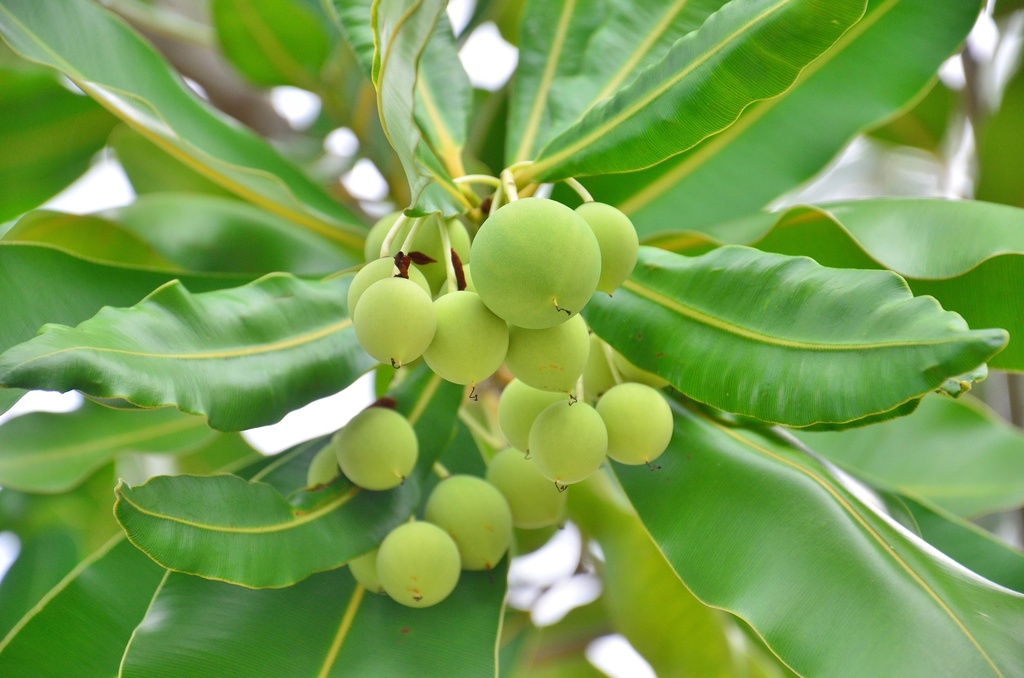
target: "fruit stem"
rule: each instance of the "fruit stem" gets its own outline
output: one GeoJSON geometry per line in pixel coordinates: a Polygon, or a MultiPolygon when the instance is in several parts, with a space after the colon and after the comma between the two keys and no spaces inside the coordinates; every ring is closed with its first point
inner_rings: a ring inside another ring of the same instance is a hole
{"type": "Polygon", "coordinates": [[[489,175],[477,174],[470,175],[465,175],[454,179],[455,184],[485,184],[496,188],[501,185],[501,179],[489,175]]]}
{"type": "MultiPolygon", "coordinates": [[[[461,407],[458,412],[458,418],[471,432],[475,436],[479,438],[486,444],[496,450],[500,450],[507,446],[505,442],[486,429],[483,424],[478,421],[470,414],[461,407]]],[[[487,461],[486,457],[481,450],[481,455],[485,457],[484,461],[487,461]]]]}
{"type": "Polygon", "coordinates": [[[446,479],[452,475],[447,468],[439,462],[434,462],[432,466],[432,471],[442,480],[446,479]]]}
{"type": "Polygon", "coordinates": [[[390,250],[392,243],[408,219],[404,213],[401,213],[386,235],[382,243],[380,251],[380,257],[385,257],[390,256],[390,250]]]}
{"type": "Polygon", "coordinates": [[[602,341],[601,344],[602,350],[607,364],[616,384],[620,384],[624,382],[620,372],[614,362],[612,352],[613,350],[610,345],[602,341]]]}
{"type": "Polygon", "coordinates": [[[562,180],[566,185],[577,193],[584,203],[594,202],[594,198],[580,182],[574,178],[570,177],[562,180]]]}
{"type": "Polygon", "coordinates": [[[507,169],[501,172],[501,182],[509,202],[513,202],[519,199],[517,186],[515,177],[511,170],[507,169]]]}
{"type": "Polygon", "coordinates": [[[448,292],[452,293],[458,290],[458,279],[455,270],[452,258],[452,250],[449,232],[446,223],[444,219],[438,218],[438,223],[439,233],[442,246],[442,251],[444,255],[446,272],[446,280],[448,292]]]}
{"type": "Polygon", "coordinates": [[[584,381],[583,375],[581,374],[577,381],[576,388],[576,396],[578,401],[585,402],[584,381]]]}

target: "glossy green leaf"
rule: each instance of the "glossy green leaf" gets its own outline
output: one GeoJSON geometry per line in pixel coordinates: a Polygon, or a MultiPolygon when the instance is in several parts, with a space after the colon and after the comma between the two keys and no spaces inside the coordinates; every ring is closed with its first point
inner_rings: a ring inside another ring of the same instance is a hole
{"type": "Polygon", "coordinates": [[[59,84],[48,72],[18,70],[0,69],[0,148],[4,149],[0,157],[0,223],[35,207],[58,193],[87,170],[92,157],[104,146],[106,139],[116,120],[92,101],[59,84]]]}
{"type": "Polygon", "coordinates": [[[375,50],[373,58],[372,77],[377,93],[377,105],[384,131],[399,157],[405,170],[412,197],[411,209],[419,214],[437,211],[450,215],[463,210],[467,202],[432,149],[426,144],[414,114],[415,95],[420,79],[418,68],[421,57],[445,8],[444,0],[374,0],[372,23],[375,50]]]}
{"type": "MultiPolygon", "coordinates": [[[[118,484],[115,514],[131,541],[167,569],[257,588],[289,586],[313,573],[337,567],[376,546],[392,528],[406,520],[415,511],[421,496],[421,484],[431,465],[448,444],[461,390],[426,371],[394,394],[400,409],[416,427],[421,446],[417,475],[392,492],[361,491],[341,476],[328,486],[297,492],[289,497],[265,482],[266,471],[255,474],[251,483],[235,476],[162,476],[137,487],[118,484]]],[[[292,455],[286,463],[302,474],[303,484],[309,457],[328,441],[323,437],[317,445],[302,446],[304,456],[292,455]]]]}
{"type": "Polygon", "coordinates": [[[914,106],[902,114],[870,132],[871,137],[893,144],[917,148],[939,155],[958,106],[958,94],[936,78],[933,84],[914,106]]]}
{"type": "Polygon", "coordinates": [[[917,411],[911,416],[839,434],[803,432],[797,433],[801,440],[842,467],[871,482],[913,497],[921,497],[959,516],[970,517],[1018,507],[1024,504],[1024,434],[1009,425],[978,401],[934,396],[923,399],[917,411]]]}
{"type": "Polygon", "coordinates": [[[31,535],[21,540],[17,558],[0,580],[0,638],[4,637],[44,594],[58,584],[64,576],[74,568],[78,561],[78,549],[73,536],[66,531],[60,529],[31,535]]]}
{"type": "Polygon", "coordinates": [[[900,113],[932,80],[940,64],[963,43],[983,4],[978,0],[935,3],[931,0],[869,0],[865,16],[842,36],[834,46],[803,70],[792,87],[779,96],[750,106],[734,125],[673,159],[641,172],[586,180],[587,188],[601,201],[614,203],[629,213],[640,234],[648,235],[666,230],[701,229],[754,212],[813,176],[858,132],[900,113]],[[913,35],[928,37],[917,42],[906,38],[913,35]]]}
{"type": "Polygon", "coordinates": [[[600,543],[605,558],[602,575],[603,597],[613,628],[627,638],[633,646],[651,665],[656,675],[735,676],[740,668],[733,664],[734,652],[722,613],[706,606],[689,592],[666,561],[624,498],[620,498],[603,472],[573,487],[569,495],[571,518],[586,532],[600,543]]]}
{"type": "Polygon", "coordinates": [[[98,468],[120,455],[132,453],[182,453],[192,451],[211,442],[218,435],[207,427],[203,418],[184,415],[173,409],[127,411],[113,410],[87,402],[80,409],[69,413],[36,412],[17,417],[0,427],[0,486],[31,492],[58,493],[73,487],[98,468]]]}
{"type": "MultiPolygon", "coordinates": [[[[91,262],[50,246],[0,241],[0,299],[4,300],[3,321],[0,325],[0,351],[32,338],[40,327],[48,322],[75,325],[91,317],[104,306],[129,306],[136,303],[152,291],[175,277],[173,273],[152,271],[129,266],[114,266],[91,262]],[[47,294],[39,294],[44,288],[47,294]]],[[[192,290],[204,291],[245,284],[252,276],[222,276],[178,275],[179,279],[192,290]]]]}
{"type": "Polygon", "coordinates": [[[211,196],[171,192],[142,196],[129,205],[101,213],[147,243],[162,256],[184,269],[199,271],[263,274],[284,270],[299,275],[323,275],[360,263],[361,259],[329,239],[310,232],[296,230],[286,221],[270,213],[240,201],[211,196]]]}
{"type": "Polygon", "coordinates": [[[13,678],[47,676],[109,677],[117,674],[123,652],[135,628],[143,618],[154,592],[166,573],[119,535],[73,570],[29,611],[0,643],[0,674],[13,678]],[[55,650],[55,639],[59,639],[60,651],[55,650]]]}
{"type": "Polygon", "coordinates": [[[922,538],[958,562],[990,580],[1018,592],[1024,592],[1024,553],[1006,543],[974,524],[960,518],[924,500],[904,498],[904,503],[909,509],[922,538]]]}
{"type": "Polygon", "coordinates": [[[0,383],[11,386],[65,391],[75,389],[100,398],[120,398],[142,407],[176,406],[185,413],[206,415],[212,428],[235,431],[276,422],[291,410],[344,388],[374,363],[358,344],[344,305],[349,278],[310,283],[282,274],[272,274],[241,288],[194,294],[176,281],[164,285],[140,303],[128,309],[106,308],[75,328],[49,324],[39,336],[0,355],[0,383]]]}
{"type": "Polygon", "coordinates": [[[940,554],[876,509],[861,487],[816,456],[787,442],[783,434],[756,433],[726,426],[696,412],[676,408],[676,432],[658,470],[615,465],[615,471],[647,529],[670,564],[696,596],[708,604],[726,609],[747,620],[777,655],[800,675],[1024,676],[1018,653],[1024,641],[1024,597],[976,576],[940,554]]]}
{"type": "MultiPolygon", "coordinates": [[[[676,251],[700,252],[718,242],[754,245],[763,250],[793,255],[806,255],[827,266],[847,268],[889,268],[904,277],[916,295],[932,295],[946,308],[958,312],[974,327],[1003,327],[1013,336],[1024,336],[1024,307],[1004,291],[1024,287],[1024,209],[981,202],[925,199],[876,199],[809,207],[797,207],[775,214],[762,213],[716,226],[705,234],[686,232],[666,234],[653,239],[659,246],[676,251]]],[[[991,367],[1024,370],[1024,342],[1011,342],[1005,350],[993,358],[991,367]]]]}
{"type": "Polygon", "coordinates": [[[560,0],[528,3],[523,14],[519,58],[510,106],[506,155],[510,162],[532,159],[547,142],[570,127],[584,112],[634,79],[639,71],[664,57],[673,43],[702,24],[706,18],[724,4],[723,0],[655,0],[639,3],[622,0],[560,0]]]}
{"type": "Polygon", "coordinates": [[[285,0],[213,0],[210,4],[211,15],[221,49],[227,58],[250,80],[262,86],[291,85],[311,91],[319,89],[320,71],[328,57],[332,46],[327,26],[312,4],[285,0]]]}
{"type": "Polygon", "coordinates": [[[108,141],[109,146],[113,150],[135,193],[140,196],[149,193],[166,191],[199,193],[234,198],[234,194],[174,157],[169,155],[158,146],[123,123],[114,128],[108,141]]]}
{"type": "Polygon", "coordinates": [[[723,247],[694,259],[646,247],[632,276],[612,297],[596,294],[583,312],[594,331],[638,366],[661,375],[689,397],[727,411],[797,427],[846,424],[869,417],[883,418],[903,412],[894,411],[990,358],[1008,341],[1003,330],[970,330],[957,314],[943,311],[932,298],[912,296],[902,279],[892,273],[824,268],[807,258],[781,256],[741,247],[723,247]]]}
{"type": "Polygon", "coordinates": [[[3,237],[3,241],[52,245],[76,256],[96,262],[136,266],[177,272],[181,270],[159,254],[138,236],[101,217],[65,213],[48,210],[35,210],[23,216],[3,237]]]}
{"type": "Polygon", "coordinates": [[[451,177],[465,175],[462,158],[462,150],[465,143],[471,106],[472,90],[469,79],[459,59],[451,26],[446,13],[441,13],[422,54],[415,93],[416,97],[415,115],[417,124],[436,155],[451,177]]]}
{"type": "Polygon", "coordinates": [[[750,0],[726,4],[698,29],[673,44],[664,58],[641,72],[632,83],[597,104],[565,132],[554,138],[539,151],[535,164],[522,171],[524,179],[555,179],[571,176],[626,172],[649,167],[688,149],[732,124],[751,103],[773,97],[790,88],[800,71],[829,48],[863,14],[866,0],[750,0]]]}
{"type": "Polygon", "coordinates": [[[494,675],[496,649],[508,569],[503,565],[492,572],[464,572],[452,596],[431,608],[415,609],[403,607],[384,596],[370,593],[356,584],[346,568],[317,574],[289,588],[254,590],[172,573],[154,598],[146,619],[140,624],[126,650],[121,676],[150,678],[236,676],[432,676],[473,677],[494,675]]]}
{"type": "Polygon", "coordinates": [[[11,0],[0,7],[0,36],[21,56],[60,70],[88,94],[164,150],[216,182],[252,202],[359,252],[363,231],[354,215],[335,201],[261,139],[203,103],[176,77],[157,53],[111,13],[86,0],[70,0],[58,6],[26,0],[11,0]]]}
{"type": "Polygon", "coordinates": [[[7,388],[3,389],[0,389],[0,416],[16,404],[27,391],[23,389],[12,389],[7,388]]]}

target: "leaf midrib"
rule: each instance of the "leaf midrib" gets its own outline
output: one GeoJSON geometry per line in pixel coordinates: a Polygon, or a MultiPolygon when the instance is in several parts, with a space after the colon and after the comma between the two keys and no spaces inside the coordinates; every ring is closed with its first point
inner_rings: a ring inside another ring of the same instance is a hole
{"type": "Polygon", "coordinates": [[[668,310],[697,322],[738,338],[789,349],[822,352],[867,351],[890,348],[904,348],[912,346],[931,346],[957,343],[964,340],[960,336],[938,339],[852,343],[826,343],[786,339],[769,335],[720,319],[670,298],[651,288],[630,279],[623,283],[623,288],[668,310]]]}

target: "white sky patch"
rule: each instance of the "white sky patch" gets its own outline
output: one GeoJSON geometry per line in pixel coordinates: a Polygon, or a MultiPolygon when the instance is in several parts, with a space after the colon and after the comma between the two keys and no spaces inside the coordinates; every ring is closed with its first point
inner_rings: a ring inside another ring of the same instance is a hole
{"type": "Polygon", "coordinates": [[[333,155],[345,158],[353,156],[357,153],[360,145],[357,135],[350,129],[346,127],[341,127],[333,130],[327,134],[324,140],[323,145],[325,151],[333,155]]]}
{"type": "Polygon", "coordinates": [[[554,624],[561,620],[573,609],[587,604],[597,599],[601,593],[602,587],[601,581],[597,576],[590,574],[579,574],[557,583],[538,598],[532,609],[531,618],[535,625],[542,627],[554,624]]]}
{"type": "Polygon", "coordinates": [[[17,558],[20,551],[20,539],[12,532],[6,531],[0,533],[0,580],[2,580],[7,571],[17,558]]]}
{"type": "Polygon", "coordinates": [[[632,646],[624,636],[616,634],[597,638],[589,644],[584,654],[592,664],[606,673],[612,678],[658,678],[650,665],[632,646]]]}
{"type": "Polygon", "coordinates": [[[6,412],[0,415],[0,424],[16,416],[32,412],[48,412],[61,413],[74,411],[80,407],[84,400],[83,396],[76,391],[65,393],[49,391],[30,391],[6,412]]]}
{"type": "Polygon", "coordinates": [[[135,193],[122,167],[108,152],[104,151],[97,162],[81,177],[56,196],[43,205],[41,208],[77,214],[86,214],[105,209],[127,205],[134,201],[135,193]]]}
{"type": "Polygon", "coordinates": [[[508,81],[516,67],[518,60],[518,50],[502,38],[496,25],[492,22],[487,22],[478,27],[468,38],[460,51],[459,56],[472,84],[476,87],[492,91],[499,89],[508,81]]]}
{"type": "Polygon", "coordinates": [[[447,7],[447,12],[449,20],[452,25],[454,34],[458,35],[464,30],[471,18],[476,5],[476,0],[449,0],[447,7]]]}
{"type": "Polygon", "coordinates": [[[288,414],[278,423],[245,431],[242,436],[261,453],[268,454],[279,452],[299,443],[334,431],[346,424],[350,419],[375,400],[373,391],[374,375],[370,373],[360,378],[342,392],[313,402],[288,414]]]}
{"type": "Polygon", "coordinates": [[[352,169],[342,177],[342,183],[352,196],[360,200],[377,201],[384,200],[389,195],[389,187],[383,176],[373,162],[365,158],[358,159],[352,169]]]}
{"type": "Polygon", "coordinates": [[[270,95],[272,106],[277,113],[286,119],[295,130],[303,130],[309,127],[317,118],[321,109],[321,102],[318,96],[310,92],[298,88],[286,86],[272,88],[270,95]]]}

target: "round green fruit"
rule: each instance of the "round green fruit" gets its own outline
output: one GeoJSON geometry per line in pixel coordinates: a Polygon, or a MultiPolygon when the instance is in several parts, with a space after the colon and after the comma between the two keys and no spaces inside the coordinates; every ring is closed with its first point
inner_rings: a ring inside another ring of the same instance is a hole
{"type": "Polygon", "coordinates": [[[474,285],[484,303],[497,315],[515,326],[532,329],[541,329],[558,325],[579,312],[595,292],[600,275],[600,251],[596,237],[585,221],[569,208],[555,201],[537,198],[524,198],[501,207],[484,223],[473,242],[471,251],[474,285]]]}
{"type": "Polygon", "coordinates": [[[608,436],[603,420],[594,408],[583,402],[566,402],[552,404],[538,416],[530,432],[530,453],[542,475],[562,486],[582,481],[594,473],[605,460],[608,443],[608,436]]]}
{"type": "Polygon", "coordinates": [[[497,411],[498,423],[502,433],[512,446],[525,451],[529,451],[529,432],[537,416],[551,404],[568,399],[564,394],[534,388],[515,378],[505,387],[499,400],[497,411]]]}
{"type": "Polygon", "coordinates": [[[573,390],[587,363],[590,343],[587,326],[582,316],[574,316],[566,322],[551,328],[531,330],[513,326],[509,330],[509,344],[505,362],[510,372],[519,380],[537,389],[567,393],[573,390]]]}
{"type": "Polygon", "coordinates": [[[601,271],[597,289],[610,294],[622,284],[633,271],[638,257],[639,243],[635,227],[625,214],[613,206],[596,202],[588,202],[577,207],[576,213],[583,218],[593,231],[599,244],[601,260],[601,271]]]}
{"type": "Polygon", "coordinates": [[[490,460],[485,478],[502,493],[510,507],[514,526],[523,529],[540,529],[556,524],[562,517],[565,510],[567,497],[565,493],[559,492],[555,485],[541,474],[533,460],[526,458],[523,452],[515,448],[506,448],[490,460]]]}
{"type": "MultiPolygon", "coordinates": [[[[393,277],[394,269],[394,260],[390,258],[381,258],[369,262],[355,275],[349,287],[347,298],[347,306],[350,318],[353,315],[358,302],[364,292],[373,284],[381,280],[393,277]]],[[[429,295],[431,292],[429,284],[420,272],[413,267],[409,267],[409,279],[416,283],[429,295]]]]}
{"type": "Polygon", "coordinates": [[[353,324],[358,341],[365,351],[378,361],[388,363],[397,368],[420,357],[430,344],[436,327],[433,303],[429,295],[419,286],[409,279],[392,277],[377,281],[368,287],[361,297],[353,315],[353,324]]]}
{"type": "Polygon", "coordinates": [[[332,444],[341,472],[353,483],[367,490],[386,490],[399,486],[414,469],[418,456],[418,441],[412,425],[399,412],[383,407],[370,407],[359,413],[332,437],[332,444]]]}
{"type": "Polygon", "coordinates": [[[493,314],[473,292],[459,291],[439,297],[434,303],[436,329],[431,343],[423,354],[424,359],[430,368],[445,380],[459,384],[475,384],[492,375],[501,365],[505,358],[509,342],[509,332],[507,323],[493,314]]]}
{"type": "Polygon", "coordinates": [[[329,444],[323,446],[315,455],[311,461],[307,471],[307,487],[313,487],[326,485],[339,475],[339,469],[336,454],[332,446],[329,444]]]}
{"type": "Polygon", "coordinates": [[[474,571],[493,569],[510,547],[513,527],[512,515],[507,501],[497,488],[479,477],[467,475],[453,475],[441,481],[432,492],[425,506],[423,519],[444,529],[454,540],[460,553],[462,569],[474,571]]]}
{"type": "Polygon", "coordinates": [[[668,447],[673,432],[673,420],[671,410],[666,400],[658,390],[640,383],[623,383],[608,390],[597,404],[596,410],[604,422],[608,433],[608,456],[622,463],[635,465],[648,463],[658,458],[668,447]]]}
{"type": "Polygon", "coordinates": [[[417,521],[403,524],[391,531],[380,545],[377,555],[377,575],[381,586],[387,595],[397,602],[407,606],[421,608],[435,605],[450,595],[457,585],[461,569],[459,552],[457,546],[450,536],[441,528],[428,522],[417,521]]]}
{"type": "Polygon", "coordinates": [[[381,587],[377,572],[377,557],[378,549],[375,549],[365,554],[352,560],[348,563],[351,573],[358,583],[368,591],[379,594],[383,594],[385,590],[381,587]]]}

